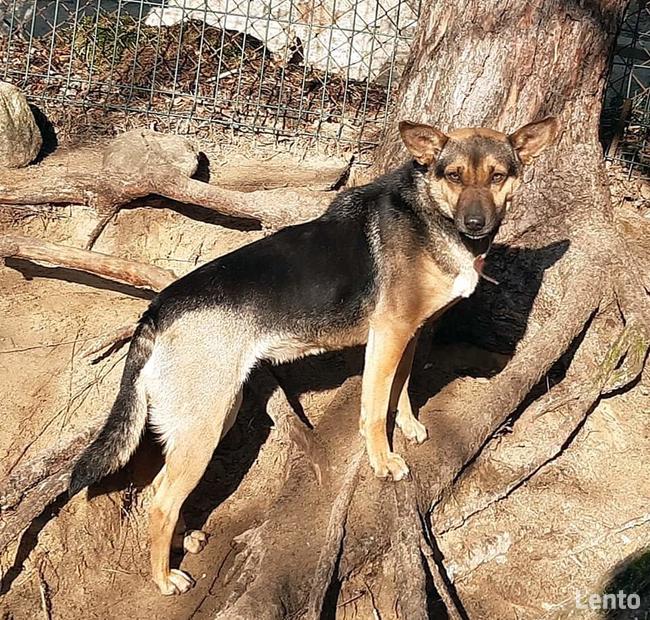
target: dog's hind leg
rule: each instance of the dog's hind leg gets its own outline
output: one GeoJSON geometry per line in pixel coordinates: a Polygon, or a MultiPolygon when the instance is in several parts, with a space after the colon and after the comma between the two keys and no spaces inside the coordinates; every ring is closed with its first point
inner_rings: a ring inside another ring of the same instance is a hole
{"type": "MultiPolygon", "coordinates": [[[[172,548],[177,551],[184,551],[188,553],[197,554],[201,552],[207,543],[208,537],[204,531],[200,530],[186,530],[186,523],[181,509],[177,522],[172,539],[172,548]]],[[[225,419],[221,437],[225,436],[233,425],[235,421],[243,400],[243,390],[240,390],[236,398],[235,404],[230,408],[230,413],[225,419]]],[[[160,481],[157,477],[153,484],[158,485],[164,474],[164,469],[159,473],[160,481]]]]}
{"type": "Polygon", "coordinates": [[[183,392],[186,399],[178,412],[162,414],[168,420],[161,422],[161,412],[154,414],[154,423],[162,430],[169,449],[166,454],[165,463],[151,507],[151,553],[152,575],[161,592],[166,595],[183,593],[192,587],[193,581],[185,572],[169,567],[170,548],[182,505],[201,478],[210,460],[214,450],[227,428],[227,424],[233,419],[240,404],[239,385],[237,391],[225,389],[225,394],[211,383],[203,383],[199,392],[197,384],[187,385],[183,392]]]}

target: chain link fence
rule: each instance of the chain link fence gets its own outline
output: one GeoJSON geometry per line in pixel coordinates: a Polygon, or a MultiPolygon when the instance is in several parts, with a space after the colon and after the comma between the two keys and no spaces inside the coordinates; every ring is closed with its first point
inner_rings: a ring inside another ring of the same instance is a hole
{"type": "Polygon", "coordinates": [[[606,155],[608,160],[615,163],[631,177],[650,179],[650,2],[639,0],[633,0],[628,7],[618,38],[610,72],[603,114],[603,132],[607,143],[606,155]]]}

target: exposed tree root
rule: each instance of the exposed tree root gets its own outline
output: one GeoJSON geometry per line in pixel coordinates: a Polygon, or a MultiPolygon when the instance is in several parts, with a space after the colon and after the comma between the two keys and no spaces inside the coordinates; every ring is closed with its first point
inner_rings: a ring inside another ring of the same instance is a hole
{"type": "Polygon", "coordinates": [[[459,527],[471,517],[495,502],[506,497],[558,455],[579,427],[601,394],[619,358],[611,353],[618,345],[607,348],[607,343],[616,339],[616,334],[623,331],[610,306],[595,317],[576,353],[564,380],[527,407],[515,423],[511,433],[495,438],[462,473],[436,506],[432,514],[433,529],[438,535],[459,527]]]}
{"type": "Polygon", "coordinates": [[[355,402],[359,381],[352,378],[341,388],[339,397],[323,416],[316,428],[324,459],[329,465],[320,485],[305,478],[305,463],[301,460],[295,461],[282,491],[263,525],[245,534],[239,541],[244,543],[242,568],[236,569],[239,576],[226,604],[215,618],[232,620],[256,617],[265,620],[284,618],[300,610],[310,618],[316,618],[338,558],[344,533],[348,507],[356,487],[355,480],[362,470],[367,470],[361,439],[358,435],[355,402]],[[309,519],[305,519],[300,506],[310,506],[309,519]]]}
{"type": "Polygon", "coordinates": [[[95,421],[77,435],[66,439],[51,447],[33,459],[15,468],[0,489],[0,555],[41,512],[62,493],[66,490],[72,465],[94,436],[99,429],[100,421],[95,421]]]}
{"type": "Polygon", "coordinates": [[[321,618],[323,605],[327,591],[334,576],[334,572],[340,555],[348,512],[354,491],[358,482],[359,472],[365,456],[363,449],[359,449],[351,461],[339,492],[331,509],[326,535],[314,573],[305,616],[305,620],[317,620],[321,618]]]}
{"type": "Polygon", "coordinates": [[[314,434],[313,430],[300,420],[291,406],[288,397],[288,393],[270,367],[266,367],[262,373],[257,373],[254,388],[257,393],[263,392],[271,395],[266,405],[266,410],[274,425],[274,432],[277,441],[284,445],[281,458],[285,459],[285,475],[287,479],[292,468],[290,459],[298,455],[302,455],[304,460],[311,469],[314,477],[318,484],[322,484],[322,476],[327,467],[326,457],[314,434]]]}
{"type": "Polygon", "coordinates": [[[637,379],[642,373],[650,346],[650,299],[637,270],[640,266],[632,258],[625,268],[620,269],[618,276],[614,281],[614,288],[617,300],[625,323],[625,327],[611,352],[614,368],[608,377],[602,393],[608,393],[625,388],[637,379]]]}
{"type": "Polygon", "coordinates": [[[428,590],[426,582],[426,571],[430,570],[432,579],[439,595],[445,604],[449,617],[455,620],[460,617],[453,597],[449,591],[443,576],[439,574],[441,567],[436,563],[423,531],[423,524],[414,489],[411,485],[394,485],[393,490],[395,497],[396,515],[390,543],[391,550],[396,560],[396,583],[399,594],[399,610],[402,618],[427,620],[429,618],[427,598],[431,594],[428,590]]]}
{"type": "Polygon", "coordinates": [[[124,259],[104,254],[57,244],[34,238],[14,235],[0,237],[0,258],[17,258],[31,261],[39,264],[44,263],[58,267],[64,267],[85,272],[135,287],[159,291],[178,277],[171,271],[148,264],[124,259]]]}
{"type": "Polygon", "coordinates": [[[0,203],[15,205],[71,204],[87,205],[96,208],[100,215],[100,221],[91,233],[86,248],[90,249],[104,228],[120,207],[150,195],[159,195],[179,202],[197,205],[229,217],[256,220],[264,226],[273,229],[311,219],[321,214],[331,202],[334,192],[284,188],[265,191],[241,192],[225,189],[191,178],[198,169],[198,149],[187,139],[179,136],[162,134],[139,128],[122,134],[109,143],[102,152],[86,159],[77,167],[62,167],[56,164],[49,164],[47,159],[39,165],[9,172],[0,170],[0,203]]]}

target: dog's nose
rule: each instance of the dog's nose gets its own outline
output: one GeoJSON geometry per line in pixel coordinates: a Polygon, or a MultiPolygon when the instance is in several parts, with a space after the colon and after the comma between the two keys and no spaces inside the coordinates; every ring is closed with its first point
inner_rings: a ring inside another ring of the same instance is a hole
{"type": "Polygon", "coordinates": [[[471,232],[475,232],[483,229],[485,225],[485,217],[479,213],[467,215],[464,219],[464,223],[467,230],[471,232]]]}

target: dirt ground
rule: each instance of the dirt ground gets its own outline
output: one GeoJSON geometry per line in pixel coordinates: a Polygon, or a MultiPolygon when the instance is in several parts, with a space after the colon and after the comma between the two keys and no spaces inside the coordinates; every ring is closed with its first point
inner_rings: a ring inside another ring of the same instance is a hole
{"type": "MultiPolygon", "coordinates": [[[[593,410],[563,451],[527,483],[437,540],[464,605],[471,619],[611,618],[650,618],[650,482],[646,473],[650,451],[650,373],[646,372],[637,391],[605,399],[593,410]],[[641,610],[615,616],[585,609],[577,602],[592,593],[620,587],[644,595],[641,610]],[[622,568],[627,571],[615,581],[612,571],[622,568]]],[[[128,468],[91,492],[52,505],[23,535],[21,542],[0,559],[0,618],[20,620],[36,618],[165,619],[211,618],[224,602],[236,548],[235,537],[262,520],[284,478],[272,425],[253,381],[238,421],[218,450],[202,482],[188,502],[186,517],[190,528],[203,527],[210,539],[202,554],[176,559],[196,578],[197,586],[183,597],[163,598],[149,579],[146,507],[149,497],[146,487],[160,459],[154,442],[148,437],[128,468]]],[[[95,363],[81,356],[86,341],[135,319],[147,305],[146,295],[84,274],[10,261],[0,269],[0,480],[16,466],[86,423],[92,417],[106,415],[115,394],[126,349],[95,363]]],[[[159,265],[183,274],[197,265],[262,236],[262,231],[222,227],[172,210],[138,208],[122,211],[100,238],[95,250],[159,265]]],[[[435,417],[449,399],[472,399],[472,388],[505,360],[462,343],[436,344],[415,373],[414,395],[430,394],[432,384],[445,387],[421,405],[421,420],[435,430],[435,417]]],[[[78,206],[33,212],[17,209],[3,210],[0,229],[80,246],[96,222],[95,212],[78,206]]],[[[358,355],[338,354],[300,367],[318,377],[330,372],[327,390],[300,393],[299,399],[312,423],[340,395],[337,386],[359,372],[358,355]]],[[[363,589],[352,601],[343,596],[330,617],[373,619],[373,593],[363,589]]]]}

